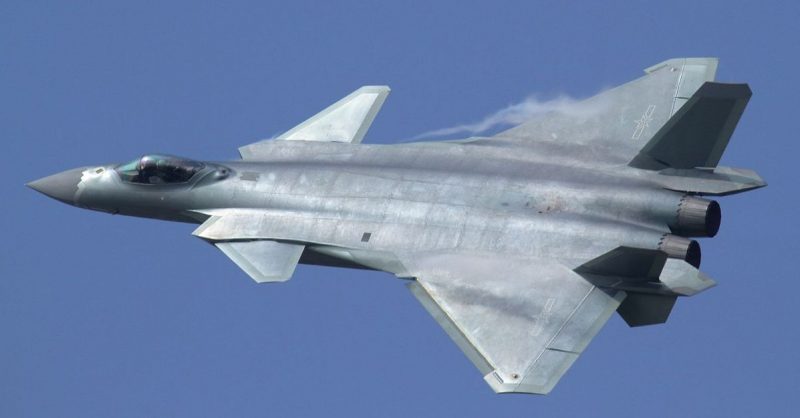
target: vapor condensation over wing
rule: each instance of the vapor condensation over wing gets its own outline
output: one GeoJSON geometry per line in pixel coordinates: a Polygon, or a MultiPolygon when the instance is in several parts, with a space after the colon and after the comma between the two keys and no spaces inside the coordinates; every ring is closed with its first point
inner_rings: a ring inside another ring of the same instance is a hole
{"type": "Polygon", "coordinates": [[[486,116],[479,121],[452,126],[429,131],[420,134],[411,139],[419,139],[429,137],[437,137],[463,133],[474,135],[485,132],[497,127],[511,126],[520,124],[529,120],[538,115],[555,111],[567,113],[583,112],[589,110],[584,108],[582,100],[565,95],[560,95],[550,100],[542,100],[534,94],[520,102],[509,105],[486,116]]]}

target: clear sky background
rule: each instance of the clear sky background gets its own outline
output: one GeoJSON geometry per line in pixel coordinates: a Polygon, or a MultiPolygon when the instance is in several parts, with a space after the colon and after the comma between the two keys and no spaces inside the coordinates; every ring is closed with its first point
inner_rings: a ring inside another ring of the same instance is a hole
{"type": "Polygon", "coordinates": [[[795,2],[680,1],[656,2],[405,2],[264,2],[48,2],[0,0],[0,136],[3,145],[0,262],[0,417],[503,416],[797,416],[800,367],[797,294],[800,289],[798,224],[798,69],[800,65],[800,6],[795,2]],[[545,100],[564,95],[581,98],[640,76],[645,68],[671,57],[718,56],[718,81],[749,82],[754,94],[721,164],[756,169],[771,184],[766,189],[722,199],[724,222],[717,238],[703,240],[703,270],[718,281],[718,287],[691,299],[680,299],[667,325],[631,329],[615,315],[549,396],[494,395],[477,371],[399,281],[384,273],[301,266],[290,283],[257,286],[215,248],[190,235],[194,226],[100,214],[63,205],[24,187],[24,183],[71,167],[129,160],[148,152],[165,152],[202,159],[236,159],[236,147],[286,130],[363,84],[389,84],[394,90],[365,140],[372,143],[402,142],[423,132],[476,121],[532,95],[545,100]]]}

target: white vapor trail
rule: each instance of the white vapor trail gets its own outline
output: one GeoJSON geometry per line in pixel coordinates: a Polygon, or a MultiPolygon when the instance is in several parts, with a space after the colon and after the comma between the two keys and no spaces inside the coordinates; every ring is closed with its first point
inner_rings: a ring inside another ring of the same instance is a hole
{"type": "Polygon", "coordinates": [[[419,139],[425,137],[436,137],[460,133],[477,134],[496,127],[518,125],[540,114],[556,111],[571,112],[576,110],[575,105],[579,100],[565,95],[561,95],[553,99],[547,100],[540,100],[533,94],[521,102],[512,104],[485,117],[480,121],[433,130],[418,135],[413,139],[419,139]]]}

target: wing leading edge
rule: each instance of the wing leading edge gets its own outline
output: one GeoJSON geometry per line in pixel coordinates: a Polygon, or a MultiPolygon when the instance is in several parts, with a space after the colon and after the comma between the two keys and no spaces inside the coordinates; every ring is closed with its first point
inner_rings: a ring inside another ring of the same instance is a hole
{"type": "Polygon", "coordinates": [[[409,284],[411,291],[481,372],[492,389],[499,393],[522,393],[545,394],[551,390],[625,298],[626,291],[600,289],[560,263],[541,260],[499,258],[492,255],[483,256],[452,254],[441,254],[415,259],[409,272],[416,280],[409,284]]]}
{"type": "Polygon", "coordinates": [[[618,247],[573,269],[556,260],[537,259],[496,254],[449,253],[427,254],[416,257],[401,257],[401,262],[409,269],[400,276],[416,278],[408,284],[412,292],[480,371],[489,385],[498,393],[521,393],[548,394],[616,310],[630,326],[652,325],[666,321],[678,296],[691,296],[711,287],[716,283],[684,260],[670,259],[662,251],[628,247],[618,247]]]}
{"type": "MultiPolygon", "coordinates": [[[[388,95],[390,91],[389,86],[363,86],[295,127],[274,139],[279,140],[325,141],[329,142],[360,143],[363,139],[388,95]]],[[[259,150],[264,140],[239,148],[240,155],[246,160],[258,160],[262,154],[259,150]]]]}

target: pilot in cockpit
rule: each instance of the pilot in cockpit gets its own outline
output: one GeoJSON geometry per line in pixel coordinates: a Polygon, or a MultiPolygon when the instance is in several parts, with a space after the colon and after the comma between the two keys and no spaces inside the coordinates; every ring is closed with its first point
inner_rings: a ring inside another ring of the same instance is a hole
{"type": "Polygon", "coordinates": [[[116,170],[122,180],[128,182],[142,184],[153,184],[184,183],[190,180],[194,175],[205,167],[203,163],[177,157],[165,155],[146,155],[138,159],[117,167],[116,170]]]}

